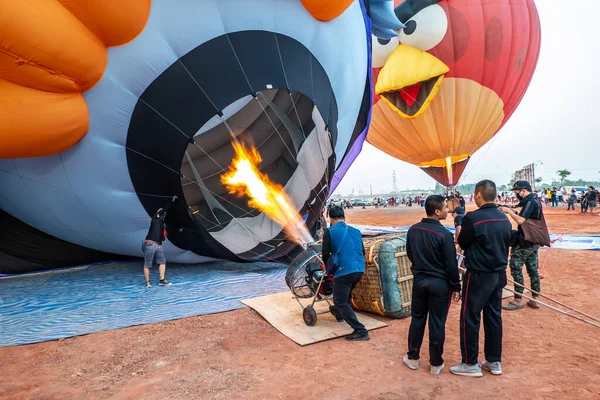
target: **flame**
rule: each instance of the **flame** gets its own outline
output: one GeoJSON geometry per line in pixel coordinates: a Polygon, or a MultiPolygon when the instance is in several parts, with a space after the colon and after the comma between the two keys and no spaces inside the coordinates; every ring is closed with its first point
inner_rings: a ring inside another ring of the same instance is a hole
{"type": "Polygon", "coordinates": [[[446,160],[446,165],[448,177],[449,186],[453,184],[453,177],[452,164],[451,157],[448,157],[444,160],[446,160]]]}
{"type": "Polygon", "coordinates": [[[260,172],[258,166],[262,160],[258,151],[252,144],[245,145],[235,140],[231,140],[236,155],[226,173],[221,176],[221,181],[226,187],[229,193],[241,197],[248,196],[248,205],[263,212],[282,227],[290,239],[299,244],[304,246],[314,241],[298,213],[294,204],[289,198],[282,186],[271,181],[267,175],[260,172]]]}

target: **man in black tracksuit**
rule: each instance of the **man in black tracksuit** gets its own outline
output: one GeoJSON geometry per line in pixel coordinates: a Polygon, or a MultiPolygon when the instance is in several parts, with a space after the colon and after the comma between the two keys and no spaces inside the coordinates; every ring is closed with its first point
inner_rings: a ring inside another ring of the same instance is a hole
{"type": "Polygon", "coordinates": [[[447,204],[444,198],[438,195],[428,196],[425,202],[426,218],[411,227],[407,233],[406,246],[407,255],[412,264],[412,270],[414,276],[411,309],[412,320],[410,325],[408,339],[408,352],[402,360],[409,368],[416,370],[418,366],[419,355],[427,320],[429,317],[429,338],[430,372],[437,376],[442,370],[445,364],[442,357],[445,338],[445,325],[449,309],[451,298],[458,302],[460,289],[456,251],[453,235],[438,221],[446,219],[448,214],[447,204]]]}
{"type": "Polygon", "coordinates": [[[512,228],[509,219],[495,204],[497,194],[495,182],[484,180],[476,184],[474,198],[479,209],[469,213],[464,217],[462,230],[457,243],[465,252],[465,265],[467,270],[463,277],[463,289],[460,319],[460,340],[462,363],[449,369],[453,373],[458,375],[482,377],[481,367],[496,375],[501,375],[502,329],[501,311],[502,307],[502,291],[507,282],[506,272],[512,228]],[[486,361],[479,365],[478,360],[480,319],[482,311],[485,335],[485,345],[484,350],[486,361]]]}

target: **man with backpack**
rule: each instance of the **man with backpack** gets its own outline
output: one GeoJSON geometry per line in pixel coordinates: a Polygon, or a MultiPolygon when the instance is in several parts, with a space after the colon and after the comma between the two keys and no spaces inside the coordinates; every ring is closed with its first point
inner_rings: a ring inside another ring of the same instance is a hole
{"type": "MultiPolygon", "coordinates": [[[[527,274],[529,275],[531,283],[531,289],[536,292],[540,293],[540,278],[538,270],[538,251],[541,245],[526,241],[523,226],[528,219],[539,221],[542,216],[542,207],[533,193],[530,183],[526,181],[516,181],[512,190],[520,201],[516,207],[522,209],[518,214],[510,208],[502,207],[502,211],[514,220],[518,225],[518,231],[516,243],[513,243],[510,258],[510,268],[511,274],[515,282],[524,286],[523,267],[525,263],[527,274]]],[[[503,307],[504,310],[513,310],[522,309],[524,306],[522,299],[523,287],[515,285],[515,298],[503,307]]],[[[529,300],[526,304],[532,308],[537,309],[541,307],[537,301],[529,300]]],[[[532,298],[537,298],[538,294],[533,294],[532,298]]]]}

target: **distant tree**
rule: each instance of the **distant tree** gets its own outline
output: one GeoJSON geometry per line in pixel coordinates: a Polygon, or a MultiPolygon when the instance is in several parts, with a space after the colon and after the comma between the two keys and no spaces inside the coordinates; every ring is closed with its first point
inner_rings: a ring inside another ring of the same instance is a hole
{"type": "Polygon", "coordinates": [[[535,179],[535,183],[540,183],[544,180],[543,179],[542,177],[538,177],[536,178],[535,179]]]}
{"type": "Polygon", "coordinates": [[[560,178],[561,185],[563,184],[566,178],[570,175],[571,175],[571,171],[565,169],[563,170],[558,170],[557,173],[560,178]]]}

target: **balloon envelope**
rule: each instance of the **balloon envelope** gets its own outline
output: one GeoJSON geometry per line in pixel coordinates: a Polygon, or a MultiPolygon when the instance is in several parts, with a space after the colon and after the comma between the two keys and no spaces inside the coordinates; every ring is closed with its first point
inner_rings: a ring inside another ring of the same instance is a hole
{"type": "MultiPolygon", "coordinates": [[[[219,179],[233,158],[232,135],[239,140],[251,140],[263,156],[261,171],[283,187],[311,231],[315,229],[323,203],[357,155],[364,140],[371,109],[370,54],[370,24],[363,1],[336,0],[340,4],[323,11],[318,2],[291,0],[173,2],[141,0],[119,1],[89,2],[74,0],[44,1],[44,13],[30,11],[23,2],[9,2],[0,6],[0,46],[16,51],[22,60],[39,60],[37,65],[0,58],[0,104],[12,105],[10,111],[0,111],[0,159],[0,208],[43,233],[86,248],[122,255],[140,256],[151,216],[176,194],[180,199],[167,214],[168,241],[163,245],[168,261],[194,263],[217,259],[244,261],[282,258],[296,247],[283,235],[281,226],[248,205],[247,199],[230,196],[219,179]],[[50,21],[57,25],[43,30],[50,21]],[[35,18],[44,14],[44,23],[35,18]]],[[[381,32],[402,26],[382,17],[381,32]]]]}
{"type": "Polygon", "coordinates": [[[533,0],[396,0],[396,15],[406,26],[395,39],[388,41],[373,38],[373,71],[376,93],[368,141],[376,147],[401,160],[417,165],[443,185],[455,185],[473,153],[493,137],[510,117],[521,100],[533,75],[539,55],[541,38],[539,17],[533,0]]]}

